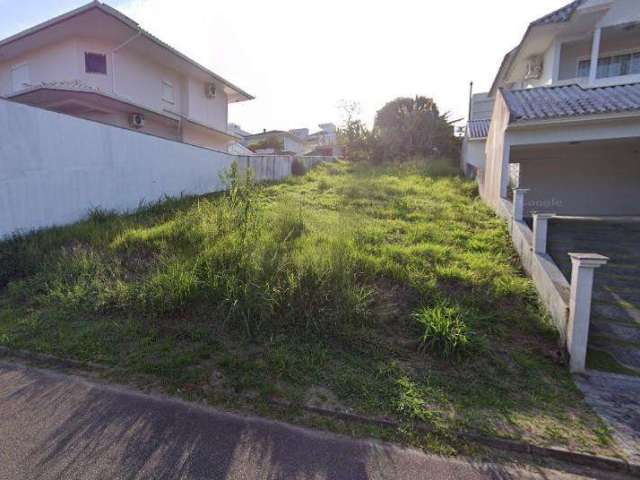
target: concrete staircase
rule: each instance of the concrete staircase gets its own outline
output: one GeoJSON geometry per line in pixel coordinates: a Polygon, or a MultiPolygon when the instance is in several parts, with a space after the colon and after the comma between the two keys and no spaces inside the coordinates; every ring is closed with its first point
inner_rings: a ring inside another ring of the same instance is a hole
{"type": "Polygon", "coordinates": [[[569,281],[571,276],[571,261],[567,252],[594,253],[605,255],[611,259],[607,265],[596,270],[593,297],[588,356],[587,364],[588,368],[640,375],[640,221],[624,220],[617,221],[605,220],[553,219],[549,225],[548,252],[569,281]]]}

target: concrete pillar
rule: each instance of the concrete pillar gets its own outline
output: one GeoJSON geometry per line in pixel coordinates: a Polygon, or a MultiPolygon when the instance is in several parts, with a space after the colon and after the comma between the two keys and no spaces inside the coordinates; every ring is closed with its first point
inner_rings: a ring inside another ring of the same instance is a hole
{"type": "Polygon", "coordinates": [[[519,189],[513,189],[513,221],[522,221],[524,217],[524,196],[530,189],[523,189],[517,188],[519,189]]]}
{"type": "Polygon", "coordinates": [[[567,346],[570,357],[570,368],[572,372],[585,372],[586,358],[590,322],[593,282],[595,269],[607,263],[609,259],[601,255],[590,253],[569,253],[572,261],[572,270],[569,309],[569,321],[567,327],[567,346]]]}
{"type": "Polygon", "coordinates": [[[593,43],[592,44],[591,59],[589,79],[589,82],[592,87],[595,84],[597,77],[598,62],[599,58],[601,40],[602,28],[597,28],[594,33],[593,43]]]}
{"type": "Polygon", "coordinates": [[[548,220],[554,217],[555,213],[533,213],[533,252],[539,254],[546,254],[547,252],[548,220]]]}

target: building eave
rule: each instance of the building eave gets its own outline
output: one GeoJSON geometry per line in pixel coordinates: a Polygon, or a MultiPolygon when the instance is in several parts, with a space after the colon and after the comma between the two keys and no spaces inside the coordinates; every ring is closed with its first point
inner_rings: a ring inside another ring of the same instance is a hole
{"type": "Polygon", "coordinates": [[[5,98],[11,101],[19,101],[20,97],[24,97],[35,92],[48,91],[63,92],[88,96],[98,96],[118,103],[130,107],[132,111],[136,111],[144,113],[150,113],[176,122],[185,121],[199,127],[206,129],[234,140],[238,140],[242,138],[231,133],[206,124],[195,119],[178,114],[174,112],[160,111],[151,107],[136,103],[128,99],[106,93],[96,89],[90,89],[70,88],[51,86],[34,86],[16,93],[5,98]]]}

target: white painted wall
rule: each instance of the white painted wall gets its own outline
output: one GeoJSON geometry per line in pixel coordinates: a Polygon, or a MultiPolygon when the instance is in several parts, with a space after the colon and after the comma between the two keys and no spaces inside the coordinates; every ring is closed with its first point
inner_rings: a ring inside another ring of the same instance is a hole
{"type": "Polygon", "coordinates": [[[616,0],[612,5],[606,15],[602,18],[598,24],[598,27],[604,27],[640,21],[640,7],[637,0],[616,0]]]}
{"type": "Polygon", "coordinates": [[[31,51],[27,54],[0,63],[0,96],[6,96],[15,93],[11,81],[11,72],[14,67],[21,65],[26,65],[29,73],[29,84],[36,85],[43,82],[62,81],[70,81],[79,80],[77,46],[77,39],[69,39],[69,40],[43,48],[31,51]]]}
{"type": "Polygon", "coordinates": [[[473,95],[471,105],[471,111],[470,120],[474,120],[491,119],[492,116],[495,99],[488,96],[488,93],[478,93],[473,95]]]}
{"type": "MultiPolygon", "coordinates": [[[[14,233],[75,222],[85,217],[90,209],[99,207],[107,210],[128,211],[136,209],[142,202],[153,202],[168,196],[178,196],[182,194],[200,194],[221,190],[220,173],[231,166],[236,157],[226,153],[188,145],[116,127],[93,122],[0,99],[0,237],[14,233]]],[[[283,179],[291,173],[292,157],[250,157],[250,165],[256,169],[258,180],[283,179]]]]}
{"type": "MultiPolygon", "coordinates": [[[[0,63],[0,96],[7,96],[16,93],[12,87],[11,72],[14,67],[26,64],[29,72],[29,83],[34,86],[44,83],[59,82],[81,82],[102,92],[122,98],[142,107],[178,118],[181,114],[205,125],[226,133],[228,114],[228,99],[222,84],[218,85],[216,97],[212,99],[205,96],[205,82],[178,72],[169,67],[147,59],[129,44],[112,53],[118,46],[116,42],[99,40],[94,38],[75,37],[41,49],[33,50],[17,58],[0,63]],[[85,73],[85,52],[105,54],[107,58],[107,75],[85,73]],[[163,81],[173,85],[174,103],[163,100],[162,90],[163,81]]],[[[189,131],[185,141],[212,148],[225,150],[228,140],[213,132],[209,136],[200,131],[189,131]]],[[[127,115],[115,114],[97,119],[128,128],[127,115]]],[[[142,130],[169,138],[179,138],[179,131],[168,132],[151,124],[142,130]]]]}
{"type": "Polygon", "coordinates": [[[520,187],[531,190],[526,194],[525,209],[528,215],[533,211],[557,213],[561,215],[604,216],[640,215],[640,157],[636,152],[637,142],[633,144],[599,143],[575,145],[550,145],[546,148],[537,148],[520,160],[520,187]]]}
{"type": "Polygon", "coordinates": [[[473,166],[477,169],[484,169],[486,161],[486,155],[485,151],[486,147],[486,140],[466,140],[465,144],[464,163],[473,166]]]}

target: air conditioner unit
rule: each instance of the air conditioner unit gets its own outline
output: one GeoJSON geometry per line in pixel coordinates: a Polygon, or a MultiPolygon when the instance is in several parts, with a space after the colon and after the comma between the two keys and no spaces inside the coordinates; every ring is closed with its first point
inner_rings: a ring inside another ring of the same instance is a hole
{"type": "Polygon", "coordinates": [[[144,115],[139,113],[131,113],[129,117],[129,123],[131,127],[138,129],[144,127],[145,122],[144,115]]]}
{"type": "Polygon", "coordinates": [[[523,78],[526,80],[530,80],[539,79],[542,77],[543,69],[543,56],[532,56],[527,60],[525,77],[523,78]]]}
{"type": "Polygon", "coordinates": [[[216,85],[213,83],[209,83],[205,85],[205,94],[207,98],[215,98],[216,94],[216,85]]]}

